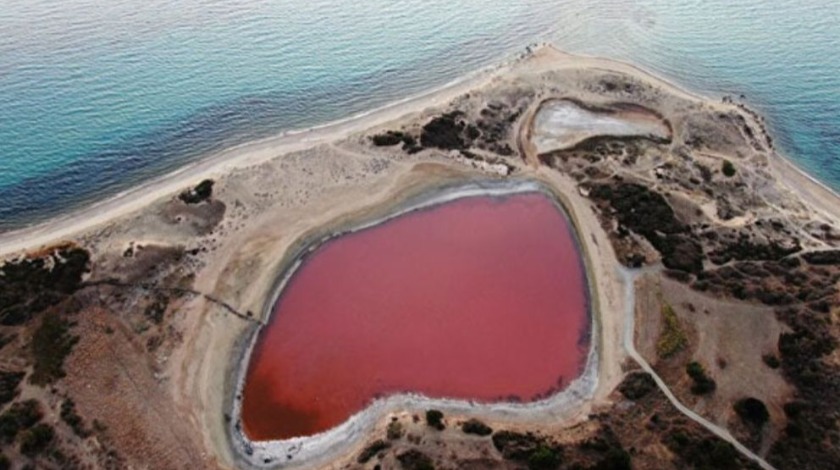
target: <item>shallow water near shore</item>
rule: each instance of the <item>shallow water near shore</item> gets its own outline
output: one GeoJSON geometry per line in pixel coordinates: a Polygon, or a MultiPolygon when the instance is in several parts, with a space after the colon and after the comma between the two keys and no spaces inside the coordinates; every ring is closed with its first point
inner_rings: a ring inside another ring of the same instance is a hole
{"type": "Polygon", "coordinates": [[[745,94],[748,102],[765,115],[781,149],[820,180],[840,190],[840,55],[840,8],[832,0],[712,2],[599,1],[519,2],[488,1],[463,3],[412,0],[351,3],[330,1],[261,3],[196,0],[176,3],[121,0],[103,5],[92,0],[38,1],[6,4],[0,22],[0,204],[0,231],[18,227],[105,197],[226,146],[359,113],[438,86],[518,52],[526,43],[547,40],[564,50],[626,60],[666,76],[687,87],[712,94],[745,94]]]}

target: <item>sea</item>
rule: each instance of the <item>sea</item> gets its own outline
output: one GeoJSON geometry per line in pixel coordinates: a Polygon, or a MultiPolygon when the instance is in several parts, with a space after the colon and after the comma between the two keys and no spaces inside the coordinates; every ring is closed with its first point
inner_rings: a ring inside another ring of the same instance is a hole
{"type": "Polygon", "coordinates": [[[550,42],[565,51],[629,61],[689,89],[715,98],[744,95],[744,101],[765,117],[781,152],[830,188],[840,189],[840,0],[553,0],[306,0],[5,0],[0,8],[0,231],[18,229],[93,203],[227,147],[290,130],[301,129],[352,116],[436,88],[515,56],[531,43],[550,42]]]}

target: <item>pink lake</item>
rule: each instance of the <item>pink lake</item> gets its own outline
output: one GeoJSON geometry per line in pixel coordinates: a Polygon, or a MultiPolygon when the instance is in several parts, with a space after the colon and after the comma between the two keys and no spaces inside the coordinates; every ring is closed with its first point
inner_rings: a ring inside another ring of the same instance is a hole
{"type": "Polygon", "coordinates": [[[261,330],[251,356],[243,391],[241,414],[244,431],[251,440],[270,440],[312,435],[333,428],[365,408],[376,398],[408,391],[434,398],[454,398],[482,402],[533,401],[559,391],[582,372],[589,349],[589,320],[586,279],[571,226],[562,212],[549,198],[536,192],[510,195],[469,197],[408,213],[376,226],[332,239],[315,250],[291,277],[276,304],[269,324],[261,330]]]}

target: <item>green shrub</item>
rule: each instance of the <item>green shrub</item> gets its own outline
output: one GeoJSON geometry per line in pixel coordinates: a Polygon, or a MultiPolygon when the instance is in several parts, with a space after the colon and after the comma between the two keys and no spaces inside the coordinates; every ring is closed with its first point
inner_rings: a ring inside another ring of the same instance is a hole
{"type": "Polygon", "coordinates": [[[359,464],[363,464],[367,462],[372,458],[390,447],[390,444],[383,440],[380,439],[373,442],[364,448],[360,454],[357,458],[357,461],[359,464]]]}
{"type": "Polygon", "coordinates": [[[445,425],[443,421],[444,416],[442,412],[438,410],[428,410],[426,413],[426,421],[429,426],[439,430],[445,429],[445,425]]]}
{"type": "Polygon", "coordinates": [[[403,436],[404,430],[402,424],[398,421],[393,421],[388,424],[387,429],[387,438],[390,440],[395,440],[399,439],[403,436]]]}
{"type": "Polygon", "coordinates": [[[398,455],[397,454],[397,459],[400,463],[401,467],[406,470],[434,470],[435,467],[431,458],[420,451],[416,449],[410,449],[398,455]]]}
{"type": "Polygon", "coordinates": [[[693,381],[694,382],[691,388],[691,392],[694,394],[699,395],[707,394],[713,392],[716,388],[716,384],[714,380],[709,377],[701,364],[695,361],[693,361],[686,366],[686,371],[693,381]]]}
{"type": "Polygon", "coordinates": [[[39,423],[24,433],[21,438],[20,450],[22,454],[32,457],[41,453],[48,448],[55,437],[54,429],[49,425],[45,423],[39,423]]]}
{"type": "Polygon", "coordinates": [[[84,425],[83,419],[77,414],[74,402],[68,398],[62,402],[60,413],[61,419],[70,426],[77,435],[83,438],[89,436],[90,432],[84,425]]]}
{"type": "Polygon", "coordinates": [[[493,430],[487,425],[481,421],[473,418],[463,423],[462,427],[462,431],[467,434],[471,434],[481,436],[487,436],[492,434],[493,430]]]}
{"type": "Polygon", "coordinates": [[[761,400],[752,397],[748,397],[736,401],[733,407],[740,418],[746,423],[759,427],[763,426],[769,419],[769,413],[766,406],[761,400]]]}
{"type": "Polygon", "coordinates": [[[41,324],[34,334],[31,346],[35,361],[33,372],[29,380],[32,384],[43,385],[51,383],[65,376],[63,368],[65,358],[69,355],[79,338],[69,333],[73,324],[55,312],[44,316],[41,324]]]}
{"type": "Polygon", "coordinates": [[[531,470],[553,470],[559,467],[561,461],[559,453],[555,450],[547,446],[541,445],[528,457],[528,468],[531,470]]]}
{"type": "Polygon", "coordinates": [[[683,349],[687,343],[687,338],[681,326],[678,318],[672,307],[664,302],[661,308],[661,313],[663,325],[661,334],[657,343],[657,353],[660,358],[668,358],[683,349]]]}
{"type": "Polygon", "coordinates": [[[7,443],[12,443],[19,432],[28,429],[40,421],[44,415],[41,410],[40,403],[36,400],[32,399],[15,403],[6,411],[0,417],[0,441],[7,443]]]}
{"type": "Polygon", "coordinates": [[[731,177],[735,175],[736,173],[736,169],[732,162],[728,160],[724,160],[723,164],[722,165],[722,170],[723,174],[727,177],[731,177]]]}
{"type": "Polygon", "coordinates": [[[0,371],[0,405],[11,402],[18,394],[18,386],[26,374],[23,372],[4,372],[0,371]]]}
{"type": "Polygon", "coordinates": [[[207,200],[211,197],[214,184],[214,181],[210,179],[205,179],[199,183],[196,187],[183,191],[179,196],[180,200],[187,204],[196,204],[207,200]]]}

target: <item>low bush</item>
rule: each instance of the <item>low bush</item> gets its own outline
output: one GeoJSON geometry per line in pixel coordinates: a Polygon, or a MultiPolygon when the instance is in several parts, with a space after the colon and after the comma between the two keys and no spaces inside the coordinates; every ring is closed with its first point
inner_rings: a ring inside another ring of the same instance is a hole
{"type": "Polygon", "coordinates": [[[727,177],[731,177],[735,175],[736,173],[736,169],[732,162],[728,160],[724,160],[723,164],[722,165],[722,173],[727,177]]]}
{"type": "Polygon", "coordinates": [[[0,371],[0,405],[11,402],[18,394],[18,386],[26,374],[23,372],[4,372],[0,371]]]}
{"type": "Polygon", "coordinates": [[[21,437],[20,450],[22,454],[32,457],[45,451],[52,442],[55,437],[55,432],[51,425],[44,423],[40,423],[23,433],[21,437]]]}
{"type": "Polygon", "coordinates": [[[386,449],[390,448],[390,444],[385,441],[380,439],[373,442],[364,448],[360,454],[357,458],[357,463],[363,464],[367,462],[374,457],[386,449]]]}
{"type": "Polygon", "coordinates": [[[753,397],[749,397],[738,400],[733,406],[738,415],[745,423],[760,427],[764,425],[769,419],[769,413],[765,404],[760,400],[753,397]]]}
{"type": "Polygon", "coordinates": [[[61,419],[70,426],[77,435],[83,438],[89,436],[90,432],[84,425],[83,419],[76,411],[74,402],[68,398],[63,401],[61,406],[60,415],[61,419]]]}
{"type": "Polygon", "coordinates": [[[411,449],[397,455],[397,459],[400,463],[402,468],[406,470],[434,470],[435,467],[431,458],[417,449],[411,449]]]}
{"type": "Polygon", "coordinates": [[[619,386],[620,393],[630,400],[637,400],[645,396],[656,388],[656,383],[650,374],[641,371],[629,373],[619,386]]]}
{"type": "Polygon", "coordinates": [[[214,181],[210,179],[205,179],[193,188],[184,191],[178,196],[180,200],[187,204],[197,204],[205,201],[211,198],[214,184],[214,181]]]}
{"type": "Polygon", "coordinates": [[[559,467],[561,460],[559,453],[555,449],[542,445],[541,445],[528,457],[528,466],[529,470],[553,470],[559,467]]]}
{"type": "Polygon", "coordinates": [[[713,392],[716,388],[716,383],[712,378],[708,376],[704,368],[699,362],[693,361],[686,366],[686,371],[693,381],[693,384],[691,388],[691,393],[698,395],[704,395],[713,392]]]}
{"type": "Polygon", "coordinates": [[[41,420],[43,415],[40,404],[37,400],[30,399],[22,402],[15,403],[6,411],[0,415],[0,441],[6,443],[10,443],[14,441],[19,432],[29,429],[41,420]]]}
{"type": "Polygon", "coordinates": [[[474,418],[463,423],[462,427],[462,431],[467,434],[471,434],[481,436],[487,436],[492,434],[493,430],[487,425],[481,421],[474,418]]]}
{"type": "Polygon", "coordinates": [[[683,349],[687,343],[687,338],[681,326],[679,319],[671,306],[664,302],[660,310],[662,321],[662,331],[657,343],[657,353],[660,358],[667,358],[672,356],[683,349]]]}
{"type": "Polygon", "coordinates": [[[35,362],[32,374],[29,379],[32,384],[43,385],[51,383],[65,376],[63,368],[65,358],[69,355],[80,338],[69,333],[73,324],[57,313],[50,313],[44,317],[40,326],[34,333],[31,346],[35,362]]]}
{"type": "Polygon", "coordinates": [[[444,416],[442,412],[438,410],[428,410],[426,413],[426,421],[429,426],[439,430],[445,429],[445,424],[443,421],[444,416]]]}

